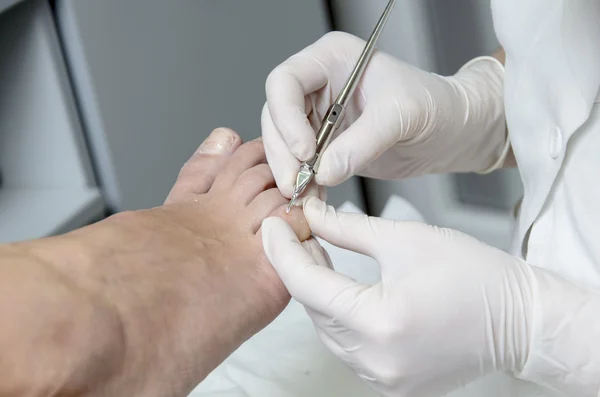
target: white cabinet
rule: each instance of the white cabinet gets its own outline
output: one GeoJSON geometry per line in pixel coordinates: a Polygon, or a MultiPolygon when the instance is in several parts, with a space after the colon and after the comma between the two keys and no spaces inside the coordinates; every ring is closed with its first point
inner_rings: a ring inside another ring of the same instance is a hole
{"type": "Polygon", "coordinates": [[[47,236],[81,226],[102,215],[104,208],[100,193],[95,183],[85,141],[54,25],[52,14],[48,2],[33,0],[23,2],[0,13],[0,170],[4,178],[0,190],[0,242],[16,241],[47,236]]]}

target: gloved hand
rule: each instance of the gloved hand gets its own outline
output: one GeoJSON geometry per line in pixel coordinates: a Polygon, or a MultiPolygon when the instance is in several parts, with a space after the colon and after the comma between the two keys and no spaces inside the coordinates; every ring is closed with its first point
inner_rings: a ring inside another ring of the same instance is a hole
{"type": "Polygon", "coordinates": [[[300,245],[291,229],[281,220],[268,219],[263,222],[263,242],[267,256],[293,297],[305,306],[324,344],[383,396],[420,397],[441,395],[492,372],[507,370],[520,374],[528,360],[524,378],[567,391],[567,395],[597,396],[600,365],[588,351],[600,352],[597,332],[600,321],[590,322],[600,307],[599,298],[592,298],[569,283],[459,232],[432,227],[420,223],[396,222],[359,215],[338,213],[316,198],[308,198],[305,204],[305,215],[314,234],[337,246],[374,257],[381,266],[381,282],[373,286],[361,284],[332,270],[327,255],[314,239],[300,245]]]}
{"type": "MultiPolygon", "coordinates": [[[[482,171],[497,164],[508,149],[503,104],[503,67],[499,61],[489,57],[479,58],[468,64],[453,77],[443,77],[426,72],[379,52],[375,54],[348,108],[344,121],[338,132],[346,131],[331,143],[322,158],[316,179],[319,185],[334,186],[356,174],[371,177],[388,179],[415,176],[427,173],[482,171]]],[[[366,43],[357,37],[344,33],[331,33],[275,68],[269,76],[266,84],[267,102],[262,113],[262,130],[268,160],[280,189],[285,196],[291,195],[299,163],[312,157],[315,152],[315,131],[319,128],[322,118],[346,82],[366,43]]]]}

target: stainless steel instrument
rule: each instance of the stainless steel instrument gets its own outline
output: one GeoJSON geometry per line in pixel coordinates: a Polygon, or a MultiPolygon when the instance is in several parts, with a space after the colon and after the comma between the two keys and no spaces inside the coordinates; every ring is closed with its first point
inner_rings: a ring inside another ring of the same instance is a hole
{"type": "Polygon", "coordinates": [[[302,163],[295,182],[293,194],[287,209],[288,213],[294,204],[312,180],[317,171],[321,157],[344,118],[346,109],[374,53],[377,42],[388,20],[397,0],[390,0],[379,21],[369,39],[351,75],[336,100],[331,106],[324,117],[320,128],[316,136],[316,153],[314,157],[309,160],[302,163]]]}

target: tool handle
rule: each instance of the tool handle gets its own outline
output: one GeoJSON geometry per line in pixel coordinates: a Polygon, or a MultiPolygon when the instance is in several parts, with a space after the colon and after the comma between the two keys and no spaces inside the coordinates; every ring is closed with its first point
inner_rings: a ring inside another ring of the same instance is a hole
{"type": "Polygon", "coordinates": [[[307,161],[308,166],[312,168],[315,173],[316,173],[320,160],[321,156],[325,151],[329,145],[336,131],[339,127],[343,119],[345,108],[341,105],[336,103],[331,106],[324,117],[316,138],[316,153],[314,157],[307,161]]]}
{"type": "Polygon", "coordinates": [[[324,118],[316,137],[316,153],[314,157],[304,163],[308,167],[316,174],[320,160],[322,155],[329,145],[336,131],[339,127],[345,114],[346,108],[363,76],[376,48],[377,42],[391,14],[397,0],[390,0],[388,4],[370,37],[351,75],[334,103],[329,109],[324,118]]]}
{"type": "Polygon", "coordinates": [[[345,108],[348,104],[362,78],[375,51],[377,43],[390,17],[396,2],[396,0],[390,0],[369,39],[368,40],[362,53],[346,84],[341,91],[335,103],[342,105],[345,108]]]}

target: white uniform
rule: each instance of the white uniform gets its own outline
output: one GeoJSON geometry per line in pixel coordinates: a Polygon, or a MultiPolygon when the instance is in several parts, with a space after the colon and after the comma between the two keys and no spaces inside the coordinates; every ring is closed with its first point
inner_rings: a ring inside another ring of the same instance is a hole
{"type": "MultiPolygon", "coordinates": [[[[525,195],[513,240],[512,253],[527,260],[531,264],[554,271],[580,285],[600,290],[600,21],[600,0],[493,0],[493,14],[497,35],[507,54],[505,81],[505,101],[507,121],[512,143],[524,185],[525,195]]],[[[498,375],[473,385],[466,391],[451,394],[458,396],[516,397],[557,396],[554,391],[515,380],[506,375],[498,375]]],[[[550,341],[563,346],[552,347],[557,356],[547,356],[548,363],[535,363],[535,368],[564,365],[560,351],[579,344],[578,340],[550,341]]],[[[597,318],[590,318],[590,327],[599,322],[597,318]]],[[[581,358],[581,366],[588,365],[587,358],[581,358]]],[[[578,360],[571,356],[569,360],[578,360]]]]}
{"type": "Polygon", "coordinates": [[[507,54],[505,81],[505,98],[507,122],[525,189],[525,196],[513,242],[513,254],[525,257],[530,263],[554,270],[577,282],[600,287],[600,190],[596,176],[600,170],[600,125],[598,101],[600,81],[600,0],[535,0],[526,2],[511,0],[494,0],[493,11],[497,35],[507,54]]]}

